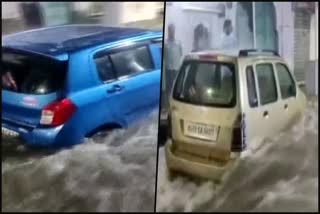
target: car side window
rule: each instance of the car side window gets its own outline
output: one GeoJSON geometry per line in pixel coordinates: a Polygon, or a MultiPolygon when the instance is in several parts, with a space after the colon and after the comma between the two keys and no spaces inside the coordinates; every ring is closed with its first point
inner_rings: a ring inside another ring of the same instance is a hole
{"type": "Polygon", "coordinates": [[[256,65],[256,72],[258,81],[260,100],[260,102],[262,105],[274,102],[278,99],[276,84],[272,63],[262,63],[264,64],[260,64],[256,65]]]}
{"type": "Polygon", "coordinates": [[[258,106],[258,102],[256,88],[255,78],[254,77],[253,66],[248,66],[246,69],[247,88],[248,92],[248,98],[250,107],[256,107],[258,106]]]}
{"type": "Polygon", "coordinates": [[[102,55],[104,56],[99,56],[94,58],[94,59],[98,73],[100,79],[105,82],[116,79],[116,77],[112,64],[108,55],[102,55]]]}
{"type": "Polygon", "coordinates": [[[157,44],[159,44],[160,55],[162,55],[162,42],[158,42],[157,44]]]}
{"type": "Polygon", "coordinates": [[[159,47],[160,54],[162,57],[162,37],[160,40],[159,38],[154,40],[154,44],[157,44],[159,47]]]}
{"type": "Polygon", "coordinates": [[[110,54],[110,57],[115,69],[117,76],[117,77],[121,77],[139,73],[149,71],[154,69],[154,67],[150,54],[148,47],[149,46],[142,46],[134,48],[128,50],[120,51],[116,53],[110,54]]]}
{"type": "Polygon", "coordinates": [[[279,82],[280,89],[282,98],[284,99],[290,97],[295,97],[296,95],[296,86],[294,81],[288,69],[284,64],[278,63],[277,62],[276,66],[279,82]]]}

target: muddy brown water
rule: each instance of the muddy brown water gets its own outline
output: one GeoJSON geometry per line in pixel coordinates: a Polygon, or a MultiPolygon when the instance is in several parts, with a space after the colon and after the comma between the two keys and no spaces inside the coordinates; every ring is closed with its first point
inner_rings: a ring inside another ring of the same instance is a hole
{"type": "Polygon", "coordinates": [[[154,205],[157,144],[158,116],[158,111],[156,111],[142,121],[128,129],[115,131],[106,137],[102,136],[91,139],[86,139],[84,143],[67,150],[51,151],[29,149],[16,142],[5,140],[2,145],[2,211],[112,211],[116,212],[129,211],[154,211],[154,205]]]}
{"type": "Polygon", "coordinates": [[[289,212],[294,211],[318,211],[318,100],[313,99],[309,101],[308,106],[303,117],[289,131],[282,133],[254,148],[250,148],[246,154],[238,161],[236,166],[229,173],[224,182],[217,184],[210,181],[197,182],[190,178],[179,176],[172,182],[168,181],[165,171],[165,164],[164,151],[163,147],[160,148],[159,155],[157,199],[157,211],[194,211],[207,212],[230,211],[285,211],[289,212]]]}

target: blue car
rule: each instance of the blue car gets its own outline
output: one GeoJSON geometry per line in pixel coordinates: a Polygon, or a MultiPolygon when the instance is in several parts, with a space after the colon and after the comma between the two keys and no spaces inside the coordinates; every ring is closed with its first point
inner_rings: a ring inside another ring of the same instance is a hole
{"type": "Polygon", "coordinates": [[[28,145],[34,146],[57,147],[71,146],[82,142],[85,137],[90,137],[102,130],[111,130],[117,128],[125,128],[158,107],[160,94],[161,59],[162,45],[162,32],[158,31],[132,28],[108,27],[100,25],[67,25],[63,26],[43,28],[14,34],[3,37],[2,42],[2,135],[9,135],[20,138],[28,145]]]}

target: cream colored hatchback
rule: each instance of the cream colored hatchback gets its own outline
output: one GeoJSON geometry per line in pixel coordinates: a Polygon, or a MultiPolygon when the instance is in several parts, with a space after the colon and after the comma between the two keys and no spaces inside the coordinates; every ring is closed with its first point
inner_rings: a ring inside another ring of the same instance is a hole
{"type": "Polygon", "coordinates": [[[254,50],[242,50],[235,56],[213,52],[204,52],[192,53],[186,56],[177,77],[171,94],[168,115],[168,130],[172,139],[165,144],[167,169],[169,179],[173,172],[181,172],[209,179],[219,179],[237,155],[245,150],[252,142],[259,141],[274,135],[287,128],[300,116],[306,105],[306,97],[298,86],[286,63],[274,52],[261,52],[254,50]]]}

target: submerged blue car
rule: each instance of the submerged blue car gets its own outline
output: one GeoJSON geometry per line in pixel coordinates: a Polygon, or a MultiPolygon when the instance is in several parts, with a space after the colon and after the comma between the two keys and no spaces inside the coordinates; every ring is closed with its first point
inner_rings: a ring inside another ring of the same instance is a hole
{"type": "Polygon", "coordinates": [[[2,135],[9,135],[21,138],[28,145],[52,147],[63,147],[81,143],[85,137],[89,137],[102,130],[111,130],[117,128],[125,128],[151,111],[159,105],[162,43],[162,32],[150,30],[131,28],[109,27],[98,25],[64,25],[66,26],[51,27],[17,33],[2,38],[2,135]]]}

